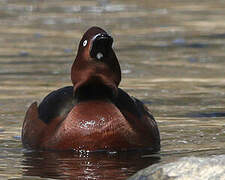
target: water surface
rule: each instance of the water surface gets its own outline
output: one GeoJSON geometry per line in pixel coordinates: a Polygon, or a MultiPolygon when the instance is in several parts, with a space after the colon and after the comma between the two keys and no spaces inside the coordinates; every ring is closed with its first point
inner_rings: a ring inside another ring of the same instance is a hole
{"type": "Polygon", "coordinates": [[[155,163],[167,163],[175,160],[180,157],[217,155],[225,153],[225,68],[225,2],[220,0],[211,1],[207,0],[203,1],[154,1],[150,0],[136,1],[114,1],[102,0],[94,1],[50,0],[0,0],[0,7],[0,143],[0,179],[17,178],[29,178],[33,176],[57,179],[75,177],[82,179],[125,179],[140,169],[155,163]],[[71,84],[70,79],[70,68],[74,60],[80,38],[86,29],[93,25],[97,25],[107,30],[114,38],[114,48],[121,65],[123,79],[120,86],[132,95],[137,97],[146,103],[154,115],[158,123],[161,135],[161,151],[155,155],[137,153],[101,154],[41,152],[30,152],[22,147],[20,137],[21,127],[26,110],[33,101],[39,101],[52,90],[71,84]]]}

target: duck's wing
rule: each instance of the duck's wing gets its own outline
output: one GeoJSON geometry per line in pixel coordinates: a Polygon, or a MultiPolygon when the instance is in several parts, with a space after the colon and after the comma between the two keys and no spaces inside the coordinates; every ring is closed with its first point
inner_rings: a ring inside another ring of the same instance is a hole
{"type": "Polygon", "coordinates": [[[54,91],[47,95],[40,104],[38,108],[39,119],[48,124],[53,120],[56,118],[61,117],[63,120],[74,106],[73,99],[73,87],[71,86],[67,86],[54,91]]]}
{"type": "Polygon", "coordinates": [[[157,123],[154,117],[150,111],[144,104],[144,103],[136,98],[132,97],[132,99],[133,99],[136,106],[138,110],[141,115],[141,119],[144,125],[145,124],[147,126],[150,132],[149,133],[153,135],[155,138],[155,140],[156,144],[160,145],[160,134],[158,128],[157,123]]]}
{"type": "Polygon", "coordinates": [[[45,129],[46,125],[43,121],[39,119],[38,115],[38,111],[37,102],[35,102],[31,104],[26,113],[22,128],[22,142],[25,147],[34,148],[35,148],[38,146],[41,136],[43,129],[45,129]]]}
{"type": "Polygon", "coordinates": [[[116,100],[115,99],[115,104],[119,109],[121,112],[130,123],[134,130],[138,132],[138,134],[141,134],[144,140],[145,138],[148,140],[153,144],[156,149],[160,149],[160,136],[157,124],[153,116],[147,107],[141,101],[136,98],[132,97],[129,96],[126,92],[119,88],[118,92],[118,96],[116,100]]]}
{"type": "Polygon", "coordinates": [[[38,147],[43,139],[44,138],[42,137],[47,135],[52,132],[45,132],[51,130],[55,128],[57,124],[58,123],[62,121],[67,115],[69,113],[73,106],[73,87],[71,86],[67,86],[69,87],[64,87],[55,91],[52,92],[46,96],[40,104],[38,107],[37,102],[34,102],[27,110],[22,129],[22,142],[25,147],[34,148],[38,148],[38,147]]]}

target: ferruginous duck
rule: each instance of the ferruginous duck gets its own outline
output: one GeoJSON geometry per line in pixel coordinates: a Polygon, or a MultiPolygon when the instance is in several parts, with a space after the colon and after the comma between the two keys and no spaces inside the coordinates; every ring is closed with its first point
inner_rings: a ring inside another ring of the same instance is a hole
{"type": "Polygon", "coordinates": [[[73,63],[71,70],[71,78],[73,86],[64,87],[54,91],[47,95],[39,105],[35,101],[27,110],[22,129],[22,142],[25,147],[34,149],[49,150],[75,150],[94,151],[98,150],[115,151],[119,151],[141,149],[149,149],[155,151],[160,150],[160,136],[156,121],[145,105],[139,100],[128,95],[125,91],[118,87],[121,80],[121,69],[114,51],[112,47],[113,42],[113,38],[107,34],[107,32],[98,27],[91,27],[83,36],[79,44],[77,55],[73,63]]]}

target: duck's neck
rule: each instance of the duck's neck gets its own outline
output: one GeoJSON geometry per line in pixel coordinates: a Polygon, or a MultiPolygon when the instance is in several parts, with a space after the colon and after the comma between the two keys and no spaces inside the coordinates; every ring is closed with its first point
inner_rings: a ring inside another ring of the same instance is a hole
{"type": "Polygon", "coordinates": [[[112,89],[104,85],[100,84],[87,84],[83,86],[78,88],[75,93],[74,95],[75,101],[79,103],[80,102],[94,100],[100,100],[113,101],[113,100],[115,97],[115,95],[112,89]]]}

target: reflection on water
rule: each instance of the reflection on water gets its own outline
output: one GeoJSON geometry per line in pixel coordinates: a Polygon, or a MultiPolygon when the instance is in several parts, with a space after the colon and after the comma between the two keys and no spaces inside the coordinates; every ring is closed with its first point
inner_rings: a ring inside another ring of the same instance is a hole
{"type": "Polygon", "coordinates": [[[0,0],[0,144],[0,179],[22,178],[33,176],[57,178],[80,176],[81,179],[125,179],[138,170],[154,163],[165,163],[173,161],[180,157],[184,157],[193,155],[200,156],[216,155],[225,153],[225,115],[225,92],[225,45],[224,41],[225,37],[225,2],[221,0],[192,2],[188,0],[160,1],[145,0],[141,1],[117,1],[101,0],[91,1],[51,0],[0,0]],[[26,109],[34,101],[39,101],[52,90],[71,84],[69,75],[71,65],[75,57],[77,45],[84,31],[92,25],[98,25],[110,32],[114,38],[114,47],[121,65],[123,78],[121,87],[133,95],[144,101],[154,114],[158,123],[161,134],[161,139],[162,148],[159,154],[105,154],[85,154],[46,152],[30,152],[22,148],[20,134],[22,123],[26,109]]]}
{"type": "Polygon", "coordinates": [[[159,158],[155,157],[141,158],[142,153],[125,153],[115,154],[93,153],[82,153],[78,154],[70,152],[28,152],[24,154],[24,159],[22,165],[24,166],[23,171],[23,176],[38,176],[52,178],[68,179],[70,177],[76,177],[79,179],[94,179],[98,178],[100,179],[104,178],[109,179],[114,179],[116,175],[118,178],[116,179],[123,179],[132,174],[138,170],[154,163],[158,162],[159,158]]]}

